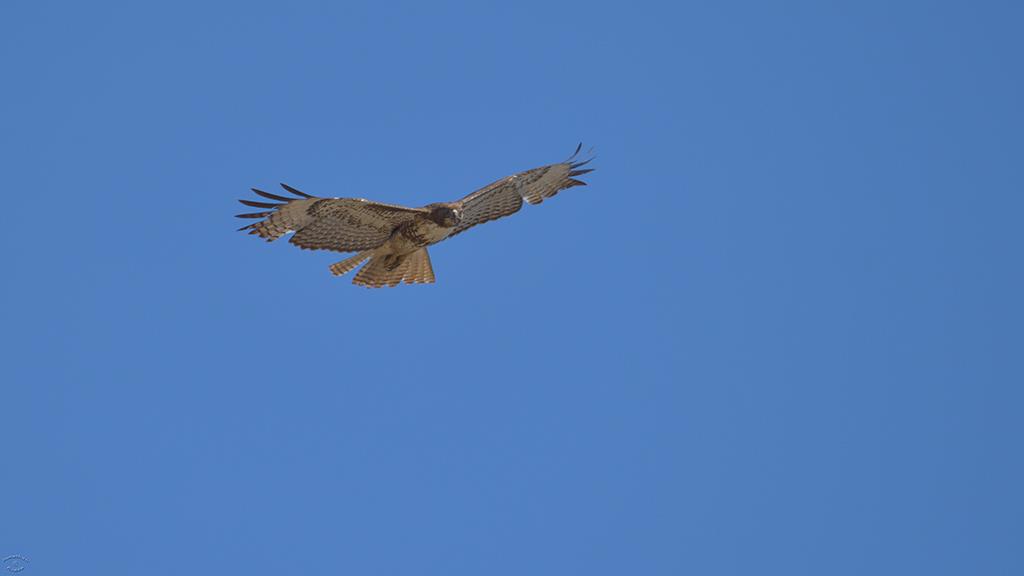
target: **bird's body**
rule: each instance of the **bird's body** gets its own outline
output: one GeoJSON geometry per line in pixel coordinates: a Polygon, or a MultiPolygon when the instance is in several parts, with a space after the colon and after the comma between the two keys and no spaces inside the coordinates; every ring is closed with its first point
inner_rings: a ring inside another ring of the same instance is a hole
{"type": "Polygon", "coordinates": [[[394,253],[400,255],[408,254],[416,250],[439,242],[447,238],[453,231],[460,220],[461,211],[454,207],[445,205],[436,205],[426,207],[440,214],[435,218],[428,216],[424,218],[417,218],[399,225],[385,245],[394,253]],[[449,217],[445,210],[455,213],[449,217]]]}
{"type": "Polygon", "coordinates": [[[284,203],[276,204],[240,199],[244,205],[272,209],[266,212],[238,215],[243,218],[264,218],[241,229],[270,241],[294,231],[290,242],[304,249],[323,249],[356,254],[329,267],[334,275],[342,275],[370,260],[356,275],[352,282],[368,287],[394,286],[400,283],[433,283],[435,278],[426,248],[473,226],[517,212],[524,201],[536,205],[566,188],[586,184],[572,177],[592,171],[579,169],[586,162],[573,162],[580,149],[567,161],[530,170],[501,179],[455,202],[435,203],[417,209],[356,198],[317,198],[283,184],[283,188],[298,198],[288,198],[253,189],[258,195],[284,203]]]}

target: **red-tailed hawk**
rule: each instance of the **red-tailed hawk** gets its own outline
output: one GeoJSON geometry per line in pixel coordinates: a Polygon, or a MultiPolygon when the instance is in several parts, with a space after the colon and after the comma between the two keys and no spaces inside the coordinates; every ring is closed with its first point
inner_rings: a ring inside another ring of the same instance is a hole
{"type": "Polygon", "coordinates": [[[574,178],[592,171],[580,168],[592,160],[576,161],[582,145],[566,161],[529,170],[503,178],[455,202],[430,204],[419,209],[375,202],[358,198],[318,198],[281,183],[281,187],[298,198],[283,197],[253,188],[256,194],[279,203],[239,200],[243,204],[269,211],[236,215],[240,218],[259,218],[263,220],[240,228],[271,242],[290,232],[295,232],[289,242],[305,249],[358,253],[329,267],[333,275],[343,275],[369,260],[354,277],[353,284],[369,287],[395,286],[401,283],[433,283],[435,278],[427,251],[427,247],[482,223],[510,215],[520,210],[524,200],[535,205],[567,188],[587,184],[574,178]]]}

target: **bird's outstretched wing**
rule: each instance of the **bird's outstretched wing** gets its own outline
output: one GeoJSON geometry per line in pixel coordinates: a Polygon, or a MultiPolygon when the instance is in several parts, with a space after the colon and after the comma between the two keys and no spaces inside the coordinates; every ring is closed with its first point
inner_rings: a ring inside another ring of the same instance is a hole
{"type": "Polygon", "coordinates": [[[296,232],[289,241],[303,249],[320,249],[344,252],[359,251],[377,247],[386,242],[397,226],[427,212],[421,208],[412,208],[375,202],[357,198],[318,198],[282,184],[283,188],[297,197],[291,198],[252,189],[258,195],[281,203],[272,203],[249,200],[238,200],[243,204],[268,211],[236,215],[241,218],[264,218],[260,221],[240,228],[269,241],[274,241],[290,231],[296,232]]]}
{"type": "Polygon", "coordinates": [[[576,161],[582,147],[582,143],[566,161],[525,171],[501,179],[468,195],[454,204],[462,210],[462,220],[449,237],[453,236],[479,224],[510,215],[520,210],[524,199],[531,204],[537,204],[569,187],[587,185],[574,177],[593,171],[593,169],[579,169],[592,160],[576,161]]]}

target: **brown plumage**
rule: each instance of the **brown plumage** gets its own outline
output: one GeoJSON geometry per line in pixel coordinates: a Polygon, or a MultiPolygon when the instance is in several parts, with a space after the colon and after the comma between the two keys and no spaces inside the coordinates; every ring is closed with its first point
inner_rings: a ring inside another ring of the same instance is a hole
{"type": "Polygon", "coordinates": [[[240,199],[241,204],[266,210],[254,213],[238,214],[239,218],[262,219],[239,229],[272,242],[289,232],[295,232],[289,241],[303,249],[357,252],[353,256],[329,266],[334,275],[344,275],[369,260],[354,277],[353,284],[369,287],[395,286],[401,283],[433,283],[435,279],[427,247],[482,223],[510,215],[520,210],[524,200],[530,204],[538,204],[567,188],[587,184],[575,178],[594,170],[580,168],[592,160],[576,161],[582,145],[566,161],[529,170],[503,178],[454,202],[432,204],[416,208],[380,203],[358,198],[317,198],[282,183],[281,187],[297,197],[292,198],[252,189],[255,194],[277,203],[240,199]]]}

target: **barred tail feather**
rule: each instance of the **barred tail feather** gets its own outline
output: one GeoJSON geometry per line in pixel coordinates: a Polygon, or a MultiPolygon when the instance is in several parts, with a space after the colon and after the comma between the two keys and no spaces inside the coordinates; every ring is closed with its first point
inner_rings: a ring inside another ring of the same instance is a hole
{"type": "Polygon", "coordinates": [[[427,248],[423,248],[411,255],[408,262],[409,269],[403,280],[408,284],[425,283],[435,283],[435,278],[427,248]]]}
{"type": "Polygon", "coordinates": [[[346,259],[333,264],[330,266],[330,270],[333,275],[338,276],[344,275],[354,269],[373,254],[373,250],[368,250],[359,253],[346,259]]]}
{"type": "Polygon", "coordinates": [[[353,284],[364,286],[370,288],[378,288],[386,286],[395,286],[401,281],[404,271],[405,262],[401,266],[388,271],[384,257],[378,256],[370,259],[368,263],[362,267],[353,279],[353,284]]]}
{"type": "Polygon", "coordinates": [[[386,259],[382,255],[372,257],[368,263],[357,273],[353,280],[353,284],[373,288],[377,288],[386,286],[393,287],[404,281],[406,284],[425,283],[433,283],[435,278],[426,248],[422,248],[402,260],[397,266],[389,267],[393,262],[386,259]]]}

